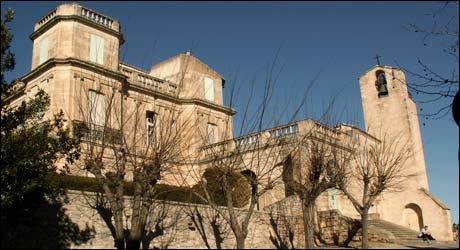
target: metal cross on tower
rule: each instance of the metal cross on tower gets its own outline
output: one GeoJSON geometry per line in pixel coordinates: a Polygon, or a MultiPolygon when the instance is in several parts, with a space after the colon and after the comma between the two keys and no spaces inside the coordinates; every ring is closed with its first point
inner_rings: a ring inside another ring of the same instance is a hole
{"type": "Polygon", "coordinates": [[[377,65],[380,65],[380,60],[378,59],[382,57],[381,56],[380,57],[377,53],[375,57],[374,57],[377,61],[377,65]]]}

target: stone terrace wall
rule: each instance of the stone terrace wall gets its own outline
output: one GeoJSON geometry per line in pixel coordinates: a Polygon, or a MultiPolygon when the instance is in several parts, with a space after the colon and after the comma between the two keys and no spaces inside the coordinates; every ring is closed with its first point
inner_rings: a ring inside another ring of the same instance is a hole
{"type": "MultiPolygon", "coordinates": [[[[362,238],[361,224],[359,220],[343,216],[339,210],[331,210],[327,211],[322,211],[318,213],[319,232],[316,232],[320,242],[329,245],[352,246],[358,245],[362,238]]],[[[374,227],[370,225],[368,229],[368,238],[370,242],[394,242],[395,238],[392,233],[374,227]]]]}
{"type": "MultiPolygon", "coordinates": [[[[151,227],[149,248],[196,248],[203,249],[208,247],[215,248],[236,248],[235,240],[230,228],[215,211],[206,205],[188,204],[173,202],[159,202],[154,205],[149,228],[151,227]]],[[[249,228],[249,234],[246,240],[246,248],[274,248],[294,245],[295,248],[303,248],[303,228],[301,217],[293,216],[285,216],[279,213],[285,211],[278,208],[270,208],[263,211],[254,211],[249,228]]],[[[95,237],[88,242],[80,245],[72,245],[72,248],[114,248],[113,239],[109,230],[99,214],[89,205],[94,203],[97,196],[93,193],[85,193],[74,191],[68,191],[69,203],[65,207],[70,218],[74,222],[82,229],[87,225],[95,229],[95,237]]],[[[239,209],[240,213],[245,214],[244,210],[239,209]]],[[[127,196],[126,205],[130,202],[127,196]]],[[[128,221],[130,215],[126,214],[128,221]]]]}
{"type": "MultiPolygon", "coordinates": [[[[229,226],[210,206],[204,205],[173,202],[155,202],[151,214],[151,220],[148,225],[150,230],[145,243],[150,248],[196,248],[200,249],[211,248],[236,248],[234,236],[229,226]]],[[[298,199],[294,196],[290,196],[259,211],[254,211],[249,227],[249,234],[246,240],[246,248],[266,248],[273,249],[304,248],[304,233],[301,209],[298,199]]],[[[72,245],[72,248],[114,248],[113,238],[107,226],[102,218],[92,206],[98,197],[93,193],[84,193],[77,191],[68,191],[69,202],[65,207],[71,220],[79,225],[80,229],[92,226],[95,230],[95,237],[88,242],[80,245],[72,245]]],[[[360,221],[342,215],[339,210],[318,211],[315,228],[317,243],[328,245],[356,245],[361,240],[360,221]]],[[[387,232],[369,227],[369,240],[379,242],[392,242],[395,238],[387,232]]],[[[243,209],[237,209],[241,217],[247,212],[243,209]]],[[[129,209],[127,209],[126,218],[128,222],[130,218],[129,209]]],[[[126,206],[129,206],[130,198],[126,197],[126,206]]],[[[225,206],[220,208],[226,210],[225,206]]]]}

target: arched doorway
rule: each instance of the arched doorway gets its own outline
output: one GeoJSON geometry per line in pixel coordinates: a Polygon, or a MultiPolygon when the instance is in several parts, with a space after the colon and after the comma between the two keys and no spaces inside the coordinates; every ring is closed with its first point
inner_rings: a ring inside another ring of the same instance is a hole
{"type": "Polygon", "coordinates": [[[418,231],[423,227],[423,217],[421,208],[416,204],[412,203],[405,205],[405,207],[403,213],[403,220],[404,226],[413,230],[418,231]]]}

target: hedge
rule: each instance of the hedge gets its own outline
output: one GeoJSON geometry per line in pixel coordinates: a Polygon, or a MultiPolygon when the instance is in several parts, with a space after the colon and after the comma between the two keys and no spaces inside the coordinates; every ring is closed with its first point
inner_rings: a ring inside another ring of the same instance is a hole
{"type": "MultiPolygon", "coordinates": [[[[155,188],[156,194],[156,198],[159,200],[174,201],[179,202],[199,204],[207,204],[202,199],[195,195],[195,192],[199,193],[204,196],[199,183],[192,187],[184,187],[162,184],[156,184],[155,188]]],[[[97,192],[102,193],[103,191],[102,187],[99,183],[96,178],[82,176],[68,175],[56,175],[55,179],[64,190],[73,190],[91,192],[97,192]]],[[[234,207],[242,207],[247,204],[249,200],[248,191],[247,192],[249,185],[245,179],[240,178],[244,175],[237,174],[231,179],[235,179],[237,184],[233,197],[235,201],[234,207]]],[[[208,186],[209,191],[212,192],[214,201],[219,205],[226,206],[222,190],[215,184],[218,182],[211,182],[211,187],[208,186]]],[[[124,195],[131,196],[134,194],[134,187],[133,182],[124,181],[124,195]]],[[[216,173],[212,171],[208,171],[204,174],[210,175],[207,179],[214,177],[216,173]]]]}

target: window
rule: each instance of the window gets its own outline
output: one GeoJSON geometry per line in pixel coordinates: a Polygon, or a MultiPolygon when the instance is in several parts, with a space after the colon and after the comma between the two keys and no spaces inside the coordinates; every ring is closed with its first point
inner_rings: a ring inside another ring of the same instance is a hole
{"type": "Polygon", "coordinates": [[[337,199],[337,195],[338,191],[334,188],[330,188],[332,189],[328,189],[328,197],[329,209],[338,209],[337,199]]]}
{"type": "Polygon", "coordinates": [[[205,98],[210,101],[214,101],[214,83],[212,79],[206,77],[204,78],[205,94],[205,98]]]}
{"type": "Polygon", "coordinates": [[[147,111],[146,114],[146,122],[147,140],[147,144],[155,143],[155,142],[157,135],[156,126],[157,118],[157,114],[151,111],[147,111]]]}
{"type": "Polygon", "coordinates": [[[89,90],[88,106],[89,120],[90,118],[89,123],[92,124],[96,125],[103,126],[105,122],[105,103],[104,96],[103,94],[93,90],[89,90]]]}
{"type": "Polygon", "coordinates": [[[91,34],[90,41],[90,60],[99,64],[103,64],[104,48],[104,38],[101,37],[93,34],[91,34]]]}
{"type": "Polygon", "coordinates": [[[214,124],[208,123],[207,132],[207,136],[208,142],[209,144],[216,143],[218,141],[217,126],[214,124]]]}
{"type": "Polygon", "coordinates": [[[47,60],[48,60],[48,50],[49,52],[48,45],[48,37],[46,37],[42,39],[40,43],[40,51],[39,60],[39,64],[41,64],[47,60]]]}
{"type": "Polygon", "coordinates": [[[388,96],[388,91],[386,77],[385,73],[382,71],[380,70],[376,72],[376,78],[375,85],[378,92],[378,97],[387,96],[388,96]]]}

